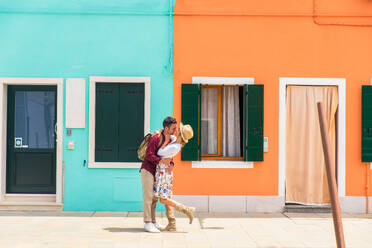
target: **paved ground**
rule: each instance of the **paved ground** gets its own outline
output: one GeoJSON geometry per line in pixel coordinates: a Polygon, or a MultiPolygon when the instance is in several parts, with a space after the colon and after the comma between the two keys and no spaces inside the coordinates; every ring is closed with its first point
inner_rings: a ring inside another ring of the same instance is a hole
{"type": "MultiPolygon", "coordinates": [[[[244,247],[309,247],[313,248],[320,247],[336,247],[332,220],[331,214],[259,214],[255,213],[249,214],[206,214],[198,213],[194,223],[189,225],[186,218],[178,216],[177,221],[178,231],[174,233],[166,232],[158,234],[144,233],[143,229],[141,213],[113,212],[108,213],[102,212],[18,212],[0,212],[0,248],[7,248],[33,247],[41,248],[46,247],[50,248],[57,247],[91,248],[106,247],[115,248],[126,247],[130,248],[145,247],[167,247],[171,248],[184,247],[219,247],[223,248],[244,247]]],[[[352,247],[365,248],[372,247],[372,215],[356,215],[344,214],[343,221],[346,243],[346,247],[352,247]]],[[[167,219],[160,212],[158,220],[165,225],[167,219]]]]}

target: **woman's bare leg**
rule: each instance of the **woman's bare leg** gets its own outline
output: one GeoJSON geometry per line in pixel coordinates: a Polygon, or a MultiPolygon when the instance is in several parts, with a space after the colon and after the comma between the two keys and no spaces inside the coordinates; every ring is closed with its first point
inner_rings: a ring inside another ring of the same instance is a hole
{"type": "Polygon", "coordinates": [[[167,207],[174,207],[176,206],[176,202],[173,200],[169,198],[167,199],[160,198],[160,202],[166,206],[167,207]]]}

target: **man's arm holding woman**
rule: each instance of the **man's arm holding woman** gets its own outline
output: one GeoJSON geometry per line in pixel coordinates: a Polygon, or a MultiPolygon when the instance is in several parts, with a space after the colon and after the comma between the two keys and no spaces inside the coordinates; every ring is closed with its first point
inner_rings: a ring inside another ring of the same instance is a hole
{"type": "Polygon", "coordinates": [[[156,136],[151,137],[148,143],[145,159],[149,161],[154,164],[158,164],[159,162],[168,165],[170,165],[172,158],[162,159],[156,154],[156,151],[158,147],[159,140],[159,136],[158,135],[154,135],[156,136]]]}

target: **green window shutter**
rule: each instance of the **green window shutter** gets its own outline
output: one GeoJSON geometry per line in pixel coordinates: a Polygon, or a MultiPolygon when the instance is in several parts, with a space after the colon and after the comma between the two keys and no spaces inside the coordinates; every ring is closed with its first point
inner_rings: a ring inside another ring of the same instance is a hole
{"type": "Polygon", "coordinates": [[[137,149],[140,143],[144,136],[144,99],[144,83],[120,83],[119,103],[119,147],[118,162],[139,162],[137,155],[137,149]]]}
{"type": "Polygon", "coordinates": [[[96,116],[95,139],[95,162],[116,162],[118,158],[118,133],[119,111],[119,85],[112,83],[96,83],[96,116]]]}
{"type": "Polygon", "coordinates": [[[362,162],[372,162],[372,86],[363,85],[362,88],[362,162]]]}
{"type": "Polygon", "coordinates": [[[181,152],[181,160],[186,161],[196,161],[200,160],[200,112],[201,86],[197,84],[182,84],[181,109],[182,114],[181,120],[183,124],[190,124],[192,127],[194,132],[194,136],[184,147],[181,152]]]}
{"type": "Polygon", "coordinates": [[[244,128],[243,136],[244,142],[243,150],[244,152],[244,161],[263,161],[263,108],[264,86],[255,84],[253,85],[245,85],[244,88],[244,128]]]}

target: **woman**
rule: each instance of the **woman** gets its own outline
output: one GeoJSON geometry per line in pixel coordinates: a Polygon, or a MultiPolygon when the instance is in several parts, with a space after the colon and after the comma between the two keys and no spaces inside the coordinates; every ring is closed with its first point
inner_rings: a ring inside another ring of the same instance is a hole
{"type": "MultiPolygon", "coordinates": [[[[154,187],[154,196],[160,198],[160,202],[167,208],[167,212],[168,224],[162,231],[176,231],[176,224],[174,215],[171,207],[174,207],[175,210],[186,214],[189,219],[191,224],[193,220],[193,214],[196,208],[185,206],[171,199],[172,194],[173,182],[173,173],[171,168],[164,164],[159,163],[156,169],[154,187]]],[[[171,135],[171,143],[165,146],[166,142],[158,149],[157,155],[162,158],[171,158],[175,156],[188,141],[190,139],[193,137],[193,128],[189,125],[183,125],[181,122],[180,128],[177,132],[176,136],[171,135]]]]}

